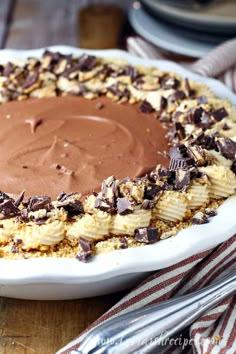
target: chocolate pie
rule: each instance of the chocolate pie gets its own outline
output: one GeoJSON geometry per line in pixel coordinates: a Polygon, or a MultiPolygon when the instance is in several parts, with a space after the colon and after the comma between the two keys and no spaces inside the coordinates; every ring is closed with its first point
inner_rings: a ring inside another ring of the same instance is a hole
{"type": "Polygon", "coordinates": [[[227,100],[219,99],[207,87],[172,73],[163,72],[155,68],[136,67],[120,60],[99,58],[85,54],[79,57],[46,51],[40,59],[33,58],[17,63],[8,63],[0,66],[0,139],[1,143],[0,172],[1,189],[0,196],[0,257],[17,259],[42,256],[65,257],[74,257],[83,262],[102,252],[154,243],[174,235],[180,230],[192,224],[208,223],[224,199],[236,192],[236,109],[227,100]]]}

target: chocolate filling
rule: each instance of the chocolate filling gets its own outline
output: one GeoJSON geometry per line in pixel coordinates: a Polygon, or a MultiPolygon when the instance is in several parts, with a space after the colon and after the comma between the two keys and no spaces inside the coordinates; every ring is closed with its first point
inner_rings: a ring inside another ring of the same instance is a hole
{"type": "Polygon", "coordinates": [[[91,101],[82,97],[69,97],[59,97],[35,99],[31,99],[6,103],[0,106],[0,120],[1,124],[0,137],[1,144],[0,171],[1,189],[9,193],[18,194],[24,189],[27,195],[50,195],[53,199],[63,190],[70,192],[80,191],[84,195],[100,188],[101,181],[111,174],[120,179],[128,176],[132,178],[144,175],[159,163],[168,165],[168,160],[156,152],[169,149],[165,137],[165,132],[160,123],[153,114],[147,114],[140,112],[138,105],[122,104],[113,103],[110,99],[102,97],[91,101]],[[97,110],[98,102],[104,108],[97,110]]]}

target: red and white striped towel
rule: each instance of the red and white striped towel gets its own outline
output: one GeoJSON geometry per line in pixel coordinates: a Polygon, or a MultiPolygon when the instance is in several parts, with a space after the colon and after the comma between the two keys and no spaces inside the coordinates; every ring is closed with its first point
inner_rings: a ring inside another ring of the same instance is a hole
{"type": "MultiPolygon", "coordinates": [[[[189,69],[201,75],[210,77],[214,77],[219,79],[225,83],[232,91],[236,92],[236,39],[232,39],[225,42],[214,49],[208,53],[205,57],[193,62],[192,64],[188,65],[188,69],[189,69]]],[[[164,59],[165,57],[162,51],[153,45],[141,38],[137,36],[127,37],[127,50],[132,54],[143,58],[158,59],[164,59]]],[[[184,62],[179,62],[183,65],[185,65],[184,62]]]]}
{"type": "MultiPolygon", "coordinates": [[[[148,278],[126,296],[96,321],[79,336],[62,349],[58,351],[58,354],[69,354],[73,350],[79,348],[79,343],[89,330],[101,323],[111,318],[138,308],[166,300],[171,297],[189,293],[208,285],[214,281],[222,277],[231,271],[236,270],[236,234],[226,242],[214,249],[209,250],[190,257],[175,265],[159,271],[148,278]]],[[[182,353],[215,354],[234,354],[236,351],[236,295],[226,300],[211,310],[206,313],[195,322],[183,333],[174,338],[169,338],[163,345],[163,349],[157,354],[178,354],[182,353]]]]}
{"type": "MultiPolygon", "coordinates": [[[[214,281],[221,278],[227,273],[236,269],[236,234],[226,242],[215,248],[198,254],[188,258],[177,264],[157,272],[139,285],[82,333],[58,352],[58,354],[69,354],[75,349],[79,349],[79,344],[83,337],[93,328],[99,324],[111,318],[138,308],[166,300],[171,297],[189,293],[208,285],[214,281]]],[[[178,354],[182,353],[213,354],[236,354],[236,295],[226,300],[214,308],[203,315],[181,334],[174,338],[170,338],[164,343],[162,350],[157,354],[178,354]]],[[[214,50],[205,57],[191,64],[192,70],[206,76],[218,77],[220,75],[224,82],[232,89],[236,92],[236,40],[232,40],[225,43],[214,50]]],[[[142,57],[161,59],[162,55],[154,46],[137,37],[130,37],[127,42],[129,51],[142,57]]]]}

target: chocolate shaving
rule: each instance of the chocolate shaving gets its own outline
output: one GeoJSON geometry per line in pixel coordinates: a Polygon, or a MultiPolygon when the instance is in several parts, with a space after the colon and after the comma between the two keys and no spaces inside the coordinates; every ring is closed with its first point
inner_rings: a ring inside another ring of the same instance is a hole
{"type": "Polygon", "coordinates": [[[228,116],[228,113],[224,107],[223,107],[221,108],[220,108],[211,112],[211,114],[214,118],[216,121],[220,121],[224,118],[228,116]]]}
{"type": "Polygon", "coordinates": [[[124,70],[124,75],[126,75],[130,77],[132,81],[136,80],[139,76],[140,75],[135,67],[128,65],[127,65],[124,70]]]}
{"type": "Polygon", "coordinates": [[[120,99],[124,98],[124,97],[128,99],[129,99],[130,95],[130,93],[128,89],[120,86],[119,83],[116,83],[112,85],[107,88],[108,91],[112,93],[112,94],[120,99]]]}
{"type": "Polygon", "coordinates": [[[169,128],[168,134],[167,134],[170,141],[173,140],[177,139],[177,141],[180,141],[184,139],[185,137],[185,130],[183,126],[180,122],[175,122],[177,123],[173,123],[169,128]]]}
{"type": "Polygon", "coordinates": [[[117,199],[119,193],[117,183],[117,181],[113,175],[112,177],[111,177],[107,179],[102,182],[101,190],[102,196],[105,200],[109,202],[111,206],[115,206],[116,201],[116,197],[117,199]]]}
{"type": "Polygon", "coordinates": [[[206,208],[205,210],[205,214],[210,217],[213,217],[217,215],[217,210],[213,208],[206,208]]]}
{"type": "Polygon", "coordinates": [[[146,199],[144,199],[141,205],[141,208],[145,210],[149,210],[153,208],[154,206],[154,201],[146,199]]]}
{"type": "Polygon", "coordinates": [[[95,208],[105,212],[109,212],[110,214],[114,214],[116,210],[117,209],[115,209],[113,204],[108,202],[108,201],[102,198],[99,198],[99,197],[95,199],[95,204],[94,206],[95,208]]]}
{"type": "Polygon", "coordinates": [[[158,241],[159,241],[158,233],[158,229],[155,227],[143,227],[145,228],[140,228],[135,230],[135,239],[139,242],[148,244],[157,242],[158,241]]]}
{"type": "Polygon", "coordinates": [[[154,110],[152,106],[148,101],[144,100],[139,107],[139,110],[144,113],[150,113],[154,111],[154,110]]]}
{"type": "Polygon", "coordinates": [[[118,214],[123,215],[129,214],[133,212],[133,209],[131,203],[128,198],[124,197],[122,198],[117,198],[117,210],[118,214]]]}
{"type": "Polygon", "coordinates": [[[49,211],[52,209],[51,198],[47,196],[33,196],[29,198],[27,206],[27,211],[29,212],[33,212],[37,211],[41,209],[46,209],[44,210],[49,211]]]}
{"type": "Polygon", "coordinates": [[[198,103],[201,104],[207,104],[208,102],[208,98],[206,96],[202,95],[203,96],[198,96],[197,99],[198,103]]]}
{"type": "Polygon", "coordinates": [[[188,96],[190,97],[194,95],[195,94],[195,90],[191,88],[191,86],[188,78],[185,78],[184,82],[185,86],[185,90],[186,90],[188,96]]]}
{"type": "Polygon", "coordinates": [[[8,62],[5,66],[4,68],[3,75],[4,76],[9,77],[10,75],[14,70],[14,65],[12,63],[8,62]]]}
{"type": "Polygon", "coordinates": [[[168,99],[168,103],[171,104],[175,103],[176,101],[180,101],[184,99],[186,96],[184,92],[185,91],[180,90],[176,90],[173,94],[169,95],[167,101],[168,99]]]}

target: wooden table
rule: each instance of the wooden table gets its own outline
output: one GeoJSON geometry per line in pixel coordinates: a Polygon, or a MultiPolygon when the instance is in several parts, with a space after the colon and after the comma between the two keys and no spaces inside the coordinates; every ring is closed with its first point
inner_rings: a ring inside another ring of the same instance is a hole
{"type": "MultiPolygon", "coordinates": [[[[30,301],[5,298],[0,298],[0,354],[29,354],[33,353],[42,354],[52,354],[65,345],[114,304],[122,297],[124,293],[111,295],[88,299],[68,301],[30,301]]],[[[35,48],[59,44],[65,44],[75,46],[79,45],[77,24],[79,7],[84,5],[89,1],[77,0],[52,0],[48,1],[34,0],[0,0],[0,48],[13,48],[26,49],[35,48]]]]}

